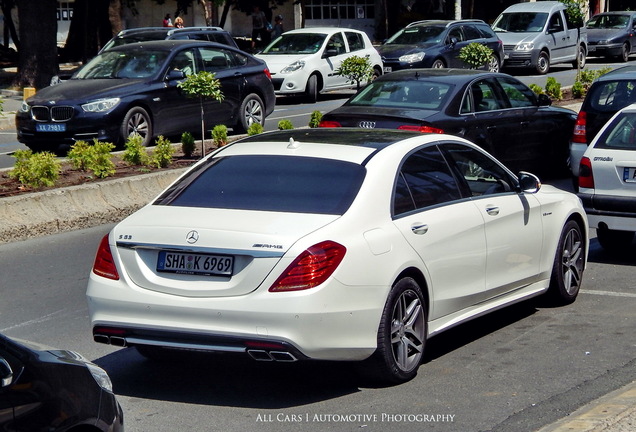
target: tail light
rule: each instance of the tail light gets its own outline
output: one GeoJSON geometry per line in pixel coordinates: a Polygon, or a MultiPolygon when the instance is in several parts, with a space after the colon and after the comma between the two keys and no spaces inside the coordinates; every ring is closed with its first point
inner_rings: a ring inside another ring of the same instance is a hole
{"type": "Polygon", "coordinates": [[[580,162],[578,182],[579,188],[594,188],[594,181],[592,167],[590,159],[587,157],[583,157],[580,162]]]}
{"type": "Polygon", "coordinates": [[[324,241],[309,248],[299,255],[287,268],[269,289],[270,292],[293,291],[308,289],[319,285],[331,276],[343,259],[346,252],[346,248],[338,243],[331,241],[324,241]]]}
{"type": "Polygon", "coordinates": [[[266,67],[263,71],[267,77],[271,80],[272,80],[272,76],[270,70],[267,68],[266,67]]]}
{"type": "Polygon", "coordinates": [[[576,143],[580,143],[587,144],[586,133],[586,112],[580,111],[578,115],[576,120],[572,137],[572,142],[576,143]]]}
{"type": "Polygon", "coordinates": [[[97,275],[114,280],[119,280],[119,276],[108,241],[108,234],[102,238],[102,239],[97,251],[92,271],[97,275]]]}
{"type": "Polygon", "coordinates": [[[324,121],[324,120],[319,123],[319,127],[332,128],[338,127],[342,127],[342,126],[339,122],[335,121],[324,121]]]}
{"type": "Polygon", "coordinates": [[[432,133],[443,134],[445,130],[426,125],[419,126],[415,125],[403,125],[398,127],[399,130],[403,130],[414,131],[424,133],[432,133]]]}

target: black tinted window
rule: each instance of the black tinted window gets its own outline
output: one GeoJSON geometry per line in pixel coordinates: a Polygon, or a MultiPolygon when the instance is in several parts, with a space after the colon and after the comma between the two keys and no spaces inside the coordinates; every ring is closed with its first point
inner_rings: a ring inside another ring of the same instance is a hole
{"type": "Polygon", "coordinates": [[[354,51],[364,49],[364,43],[362,35],[357,33],[349,32],[345,32],[346,37],[348,42],[350,51],[354,51]]]}
{"type": "Polygon", "coordinates": [[[599,82],[593,85],[589,93],[586,98],[585,104],[589,103],[595,111],[604,112],[615,112],[632,103],[636,103],[636,79],[632,80],[611,81],[599,82]]]}
{"type": "Polygon", "coordinates": [[[427,147],[409,156],[402,165],[396,184],[393,209],[395,215],[414,209],[422,209],[434,205],[441,204],[461,198],[460,192],[457,183],[444,159],[436,147],[427,147]]]}
{"type": "Polygon", "coordinates": [[[595,145],[596,148],[620,149],[629,150],[636,150],[636,113],[630,112],[632,113],[623,113],[616,117],[608,128],[604,132],[595,145]]]}
{"type": "Polygon", "coordinates": [[[470,40],[481,39],[482,37],[481,33],[479,32],[475,26],[469,25],[465,25],[464,27],[463,25],[463,30],[465,37],[466,40],[470,40]]]}
{"type": "Polygon", "coordinates": [[[164,193],[155,203],[159,205],[269,211],[300,213],[333,214],[342,214],[347,210],[357,193],[365,175],[365,169],[359,165],[347,162],[326,159],[277,156],[231,156],[221,158],[211,159],[194,170],[164,193]]]}

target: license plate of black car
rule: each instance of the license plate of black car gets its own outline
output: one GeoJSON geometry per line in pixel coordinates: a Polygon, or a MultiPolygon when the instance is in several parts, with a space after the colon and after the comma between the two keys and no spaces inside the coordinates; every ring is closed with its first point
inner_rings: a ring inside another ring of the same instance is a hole
{"type": "Polygon", "coordinates": [[[64,123],[37,123],[36,126],[36,131],[39,132],[65,132],[66,130],[66,124],[64,123]]]}
{"type": "Polygon", "coordinates": [[[213,276],[218,275],[227,276],[231,276],[233,272],[234,257],[227,255],[176,252],[170,251],[160,251],[158,256],[157,267],[157,272],[169,272],[183,274],[213,276]]]}

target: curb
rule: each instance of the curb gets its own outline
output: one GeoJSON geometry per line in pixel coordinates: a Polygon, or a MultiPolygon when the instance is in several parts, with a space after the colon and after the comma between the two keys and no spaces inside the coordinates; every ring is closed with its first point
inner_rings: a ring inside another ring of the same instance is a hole
{"type": "Polygon", "coordinates": [[[3,222],[0,226],[0,244],[101,225],[119,221],[145,205],[177,179],[188,168],[180,168],[150,174],[123,178],[3,198],[0,201],[0,218],[3,222]]]}

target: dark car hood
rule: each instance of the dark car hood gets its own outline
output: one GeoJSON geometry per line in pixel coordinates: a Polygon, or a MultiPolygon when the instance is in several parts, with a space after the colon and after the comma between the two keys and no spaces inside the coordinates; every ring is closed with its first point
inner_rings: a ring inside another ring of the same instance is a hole
{"type": "Polygon", "coordinates": [[[338,120],[344,123],[347,120],[373,119],[378,120],[383,119],[397,119],[404,118],[416,121],[425,121],[441,111],[435,110],[412,109],[406,108],[370,107],[360,106],[344,105],[324,115],[330,120],[338,120]]]}
{"type": "Polygon", "coordinates": [[[92,79],[78,80],[74,79],[66,81],[57,85],[47,87],[40,90],[32,97],[28,100],[37,103],[46,103],[50,101],[58,101],[67,100],[86,101],[93,100],[105,97],[116,97],[130,94],[130,88],[135,85],[145,82],[147,78],[143,79],[92,79]]]}
{"type": "Polygon", "coordinates": [[[437,44],[433,43],[425,43],[427,44],[414,45],[392,44],[383,45],[378,47],[377,50],[381,56],[392,57],[397,57],[408,54],[422,51],[432,47],[437,44]]]}
{"type": "Polygon", "coordinates": [[[587,30],[588,42],[596,42],[601,40],[605,40],[620,36],[626,34],[626,29],[592,29],[588,28],[587,30]]]}

